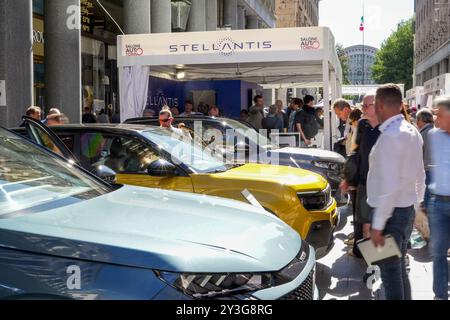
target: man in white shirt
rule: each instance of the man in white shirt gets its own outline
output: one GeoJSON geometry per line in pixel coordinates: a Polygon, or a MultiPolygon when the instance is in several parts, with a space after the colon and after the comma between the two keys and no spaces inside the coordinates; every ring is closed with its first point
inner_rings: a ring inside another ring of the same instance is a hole
{"type": "Polygon", "coordinates": [[[371,152],[369,159],[369,170],[367,182],[367,202],[374,210],[372,221],[371,238],[375,246],[384,246],[385,235],[390,235],[396,240],[403,258],[380,263],[381,276],[387,300],[411,300],[411,289],[405,265],[405,258],[407,251],[407,245],[412,232],[415,215],[414,205],[419,205],[423,200],[425,189],[425,175],[422,150],[423,140],[416,128],[406,121],[401,113],[402,105],[402,93],[399,87],[393,84],[387,84],[377,90],[375,101],[375,109],[378,119],[381,124],[379,128],[381,134],[371,152]]]}

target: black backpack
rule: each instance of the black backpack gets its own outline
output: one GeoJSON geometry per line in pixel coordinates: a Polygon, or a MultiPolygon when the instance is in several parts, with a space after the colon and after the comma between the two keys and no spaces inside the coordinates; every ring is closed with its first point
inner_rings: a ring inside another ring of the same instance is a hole
{"type": "Polygon", "coordinates": [[[320,128],[320,125],[316,118],[315,114],[302,110],[299,112],[303,112],[305,116],[305,122],[306,123],[302,124],[302,129],[307,139],[311,139],[315,137],[318,133],[320,128]]]}

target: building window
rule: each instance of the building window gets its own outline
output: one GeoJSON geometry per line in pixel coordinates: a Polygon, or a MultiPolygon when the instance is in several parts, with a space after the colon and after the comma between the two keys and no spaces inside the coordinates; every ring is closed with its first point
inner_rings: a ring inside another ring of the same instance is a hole
{"type": "Polygon", "coordinates": [[[44,14],[44,0],[33,0],[32,5],[33,3],[33,13],[39,15],[43,16],[44,14]]]}

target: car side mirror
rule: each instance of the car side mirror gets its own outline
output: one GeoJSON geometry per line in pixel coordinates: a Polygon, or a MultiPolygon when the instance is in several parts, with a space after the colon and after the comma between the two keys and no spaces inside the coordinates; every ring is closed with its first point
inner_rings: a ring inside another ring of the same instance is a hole
{"type": "Polygon", "coordinates": [[[176,176],[177,174],[177,167],[171,163],[163,159],[153,161],[147,168],[147,173],[151,176],[162,177],[166,176],[164,177],[176,176]]]}
{"type": "Polygon", "coordinates": [[[103,180],[107,182],[112,184],[116,183],[116,172],[107,166],[103,165],[99,165],[93,170],[94,174],[103,180]]]}

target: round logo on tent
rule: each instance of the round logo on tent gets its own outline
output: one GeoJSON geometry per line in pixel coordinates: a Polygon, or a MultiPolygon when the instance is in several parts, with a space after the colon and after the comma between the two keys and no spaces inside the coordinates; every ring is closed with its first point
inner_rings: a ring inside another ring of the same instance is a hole
{"type": "Polygon", "coordinates": [[[220,54],[224,56],[230,56],[234,54],[235,52],[235,48],[236,44],[234,40],[232,38],[228,37],[224,38],[222,38],[217,44],[219,51],[220,54]]]}
{"type": "Polygon", "coordinates": [[[132,45],[126,45],[125,50],[126,56],[142,56],[144,52],[140,45],[141,44],[136,44],[132,45]]]}
{"type": "Polygon", "coordinates": [[[300,40],[301,43],[300,44],[302,50],[315,50],[320,48],[320,43],[317,37],[302,37],[300,40]]]}

